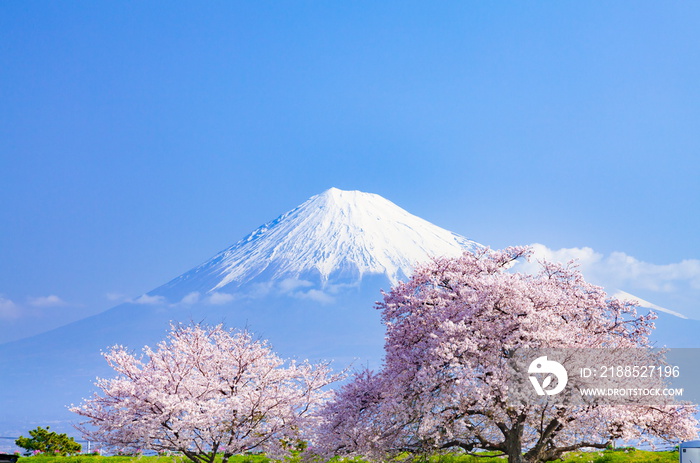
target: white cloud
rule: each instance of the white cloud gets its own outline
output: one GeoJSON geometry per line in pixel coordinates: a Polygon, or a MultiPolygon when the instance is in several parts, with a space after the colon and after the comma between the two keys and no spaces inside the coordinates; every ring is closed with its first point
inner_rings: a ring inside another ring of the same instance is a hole
{"type": "Polygon", "coordinates": [[[220,292],[214,292],[208,297],[207,301],[211,304],[216,305],[220,305],[228,303],[237,298],[232,294],[220,292]]]}
{"type": "Polygon", "coordinates": [[[572,260],[576,261],[581,265],[594,264],[601,261],[604,257],[602,254],[595,252],[591,247],[577,248],[564,248],[557,250],[550,249],[544,245],[537,243],[531,245],[533,252],[533,256],[535,260],[548,260],[546,261],[565,263],[572,260]]]}
{"type": "Polygon", "coordinates": [[[641,261],[622,252],[612,252],[608,257],[589,248],[564,248],[557,250],[552,250],[541,244],[533,244],[534,258],[564,263],[571,260],[576,260],[582,273],[588,279],[597,284],[603,284],[618,287],[633,287],[658,292],[673,292],[685,287],[689,287],[696,290],[700,289],[700,260],[690,259],[676,263],[666,264],[655,264],[641,261]]]}
{"type": "Polygon", "coordinates": [[[196,291],[190,293],[183,297],[181,301],[179,302],[182,304],[189,305],[196,304],[200,299],[200,293],[196,291]]]}
{"type": "Polygon", "coordinates": [[[158,295],[152,296],[145,294],[132,301],[137,304],[150,305],[157,305],[164,304],[166,301],[165,297],[158,295]]]}
{"type": "Polygon", "coordinates": [[[59,297],[55,295],[48,295],[50,296],[36,297],[28,297],[28,302],[30,306],[41,308],[53,307],[64,306],[68,304],[59,297]]]}
{"type": "Polygon", "coordinates": [[[640,261],[621,252],[614,252],[604,261],[609,277],[615,276],[621,280],[636,281],[638,285],[654,291],[672,292],[678,290],[680,286],[687,284],[694,289],[700,289],[700,260],[686,260],[676,263],[658,265],[640,261]]]}
{"type": "Polygon", "coordinates": [[[284,292],[289,292],[301,288],[313,286],[312,282],[306,280],[290,278],[287,278],[280,282],[279,285],[280,290],[284,292]]]}
{"type": "MultiPolygon", "coordinates": [[[[618,251],[605,255],[588,247],[574,248],[551,249],[541,244],[533,244],[533,262],[523,262],[518,264],[518,270],[528,272],[536,271],[537,267],[536,259],[564,263],[574,260],[587,281],[604,287],[611,293],[621,290],[638,293],[647,299],[664,301],[664,307],[673,307],[673,310],[663,309],[671,312],[676,310],[695,318],[700,318],[700,309],[696,301],[700,299],[700,259],[687,259],[676,263],[656,264],[642,261],[623,252],[618,251]]],[[[651,307],[652,303],[643,300],[645,307],[651,307]]],[[[662,308],[656,305],[657,310],[662,308]]]]}
{"type": "Polygon", "coordinates": [[[0,294],[0,319],[6,319],[6,320],[18,318],[20,314],[19,307],[11,300],[4,297],[0,294]]]}
{"type": "Polygon", "coordinates": [[[350,283],[328,284],[324,285],[323,290],[330,294],[336,295],[348,289],[356,288],[360,285],[356,282],[357,283],[350,283]]]}
{"type": "Polygon", "coordinates": [[[305,292],[301,291],[294,292],[290,295],[296,298],[312,300],[323,304],[330,303],[334,302],[335,300],[332,296],[320,290],[315,289],[311,289],[305,292]]]}

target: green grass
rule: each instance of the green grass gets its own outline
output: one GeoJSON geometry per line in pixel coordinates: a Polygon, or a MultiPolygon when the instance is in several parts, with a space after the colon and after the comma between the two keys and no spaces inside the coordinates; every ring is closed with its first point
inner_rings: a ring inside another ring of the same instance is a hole
{"type": "Polygon", "coordinates": [[[110,456],[92,455],[56,456],[39,454],[39,455],[28,457],[21,457],[17,462],[30,463],[129,463],[138,461],[144,463],[178,463],[182,461],[182,457],[168,456],[110,456]]]}
{"type": "MultiPolygon", "coordinates": [[[[562,461],[564,463],[678,463],[678,452],[669,451],[659,452],[645,451],[632,449],[630,450],[610,450],[591,452],[572,452],[565,455],[562,461]]],[[[431,456],[426,463],[505,463],[506,457],[479,457],[466,455],[452,454],[431,456]]]]}
{"type": "MultiPolygon", "coordinates": [[[[656,452],[637,450],[632,449],[628,451],[620,450],[610,450],[595,452],[573,452],[564,456],[563,463],[678,463],[678,452],[656,452]]],[[[18,463],[184,463],[189,461],[182,456],[116,456],[82,455],[64,457],[56,456],[37,455],[30,457],[21,457],[18,463]]],[[[503,457],[480,457],[456,454],[444,454],[430,457],[426,459],[416,459],[415,463],[503,463],[507,460],[503,457]]],[[[230,458],[229,463],[269,463],[268,459],[259,455],[239,455],[230,458]]],[[[363,463],[358,459],[352,459],[352,463],[363,463]]]]}
{"type": "Polygon", "coordinates": [[[624,451],[618,450],[614,451],[594,452],[576,452],[568,455],[564,460],[565,463],[638,463],[678,463],[679,459],[679,452],[670,451],[658,452],[635,450],[633,449],[629,451],[624,451]]]}
{"type": "MultiPolygon", "coordinates": [[[[619,449],[621,450],[610,450],[591,452],[573,452],[566,454],[560,462],[567,463],[678,463],[678,452],[669,451],[661,452],[657,452],[637,450],[633,449],[629,450],[619,449]]],[[[446,454],[442,455],[437,455],[424,459],[417,459],[414,463],[503,463],[507,460],[503,457],[474,456],[455,454],[446,454]]]]}

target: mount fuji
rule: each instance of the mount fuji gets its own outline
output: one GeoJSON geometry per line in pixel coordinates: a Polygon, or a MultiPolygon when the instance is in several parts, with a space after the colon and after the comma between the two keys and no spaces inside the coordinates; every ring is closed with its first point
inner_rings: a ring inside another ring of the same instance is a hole
{"type": "MultiPolygon", "coordinates": [[[[411,275],[416,264],[428,261],[433,256],[454,256],[484,248],[480,244],[441,228],[411,214],[378,195],[331,188],[257,229],[244,238],[200,265],[148,293],[99,314],[39,335],[0,345],[0,436],[18,436],[38,426],[51,425],[53,430],[70,433],[77,418],[65,408],[90,395],[96,377],[110,377],[114,374],[99,353],[118,343],[138,352],[145,345],[153,346],[163,338],[172,322],[224,323],[227,327],[244,328],[267,340],[281,357],[333,361],[338,369],[349,365],[379,367],[383,351],[384,330],[373,304],[382,297],[380,291],[411,275]]],[[[694,347],[700,323],[661,313],[658,322],[661,344],[678,346],[684,335],[694,347]]],[[[0,451],[7,450],[4,442],[0,442],[0,451]]]]}
{"type": "Polygon", "coordinates": [[[378,367],[381,360],[384,332],[374,303],[382,297],[380,291],[409,276],[415,265],[436,256],[455,256],[481,248],[480,244],[441,228],[411,214],[379,195],[331,188],[263,226],[202,264],[148,293],[99,314],[42,334],[0,346],[0,435],[17,436],[37,426],[51,425],[54,430],[66,432],[77,418],[66,410],[66,406],[80,401],[91,393],[95,377],[114,376],[99,353],[116,344],[138,351],[145,345],[154,345],[164,337],[171,322],[225,323],[226,327],[245,328],[268,341],[282,357],[334,361],[336,369],[349,365],[378,367]]]}
{"type": "Polygon", "coordinates": [[[331,188],[323,193],[312,197],[301,205],[257,229],[240,241],[201,265],[152,292],[149,296],[185,297],[189,294],[213,294],[224,289],[237,290],[246,285],[277,283],[283,286],[310,285],[312,281],[326,288],[336,285],[357,285],[366,275],[384,275],[392,285],[402,278],[408,277],[416,263],[425,262],[430,256],[459,255],[465,250],[474,250],[482,246],[461,236],[438,227],[407,212],[379,195],[331,188]]]}

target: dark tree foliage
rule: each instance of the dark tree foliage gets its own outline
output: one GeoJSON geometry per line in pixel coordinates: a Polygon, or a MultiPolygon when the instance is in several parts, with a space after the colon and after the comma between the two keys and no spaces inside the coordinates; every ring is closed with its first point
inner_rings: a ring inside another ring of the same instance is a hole
{"type": "Polygon", "coordinates": [[[80,452],[83,447],[73,439],[65,434],[59,434],[55,432],[49,431],[49,425],[45,429],[39,426],[37,429],[29,431],[30,437],[25,437],[21,436],[14,442],[17,446],[26,450],[25,454],[30,455],[35,451],[46,453],[50,453],[59,454],[63,456],[80,452]]]}

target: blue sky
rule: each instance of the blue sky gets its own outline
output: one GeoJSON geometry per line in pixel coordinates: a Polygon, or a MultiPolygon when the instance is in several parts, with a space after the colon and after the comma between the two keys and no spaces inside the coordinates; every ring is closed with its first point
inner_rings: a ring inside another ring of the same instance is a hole
{"type": "Polygon", "coordinates": [[[700,242],[698,238],[700,187],[700,4],[693,2],[416,2],[129,2],[0,2],[0,311],[0,324],[17,336],[105,310],[121,298],[139,296],[200,263],[265,222],[331,186],[378,193],[418,216],[492,247],[537,243],[561,254],[581,256],[593,280],[608,282],[663,306],[700,318],[700,242]]]}

